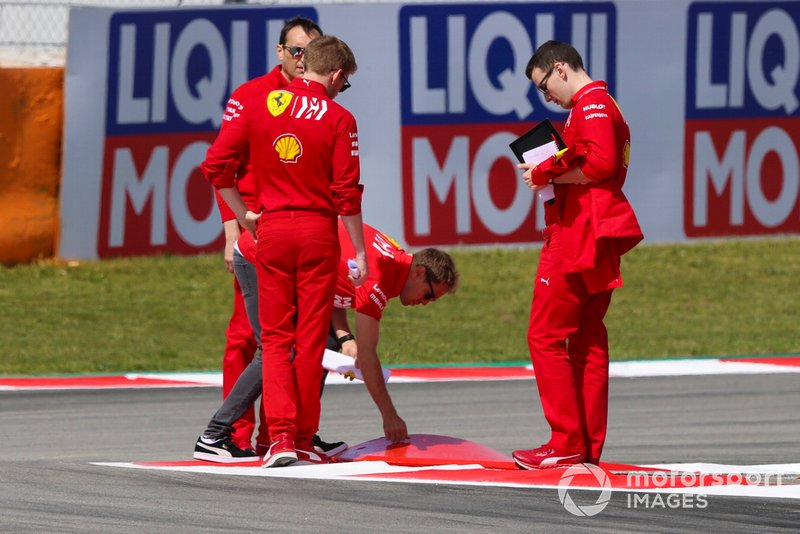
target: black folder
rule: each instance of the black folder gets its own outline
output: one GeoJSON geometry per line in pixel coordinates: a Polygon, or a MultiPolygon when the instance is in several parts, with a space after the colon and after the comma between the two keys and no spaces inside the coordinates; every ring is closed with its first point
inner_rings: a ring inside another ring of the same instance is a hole
{"type": "Polygon", "coordinates": [[[523,154],[528,151],[551,142],[555,141],[558,150],[566,149],[566,145],[557,131],[552,124],[549,119],[544,119],[529,131],[510,143],[510,147],[520,163],[524,163],[523,154]]]}

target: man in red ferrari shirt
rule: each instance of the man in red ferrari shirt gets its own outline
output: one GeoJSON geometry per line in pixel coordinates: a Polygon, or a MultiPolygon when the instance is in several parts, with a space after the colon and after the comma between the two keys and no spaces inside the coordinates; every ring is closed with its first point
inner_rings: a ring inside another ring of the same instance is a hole
{"type": "MultiPolygon", "coordinates": [[[[347,260],[354,256],[354,250],[348,241],[344,225],[339,223],[339,235],[342,251],[340,259],[337,286],[333,301],[332,330],[336,333],[329,337],[328,349],[341,351],[355,358],[362,373],[365,384],[382,417],[384,437],[395,442],[408,436],[406,424],[397,412],[385,384],[377,351],[382,314],[389,300],[398,297],[404,306],[426,305],[446,294],[455,292],[459,276],[451,257],[441,250],[429,248],[411,255],[405,251],[392,239],[368,225],[363,226],[366,245],[374,252],[369,255],[369,278],[357,289],[348,280],[347,260]],[[349,307],[354,309],[358,343],[348,323],[346,311],[349,307]]],[[[262,381],[261,358],[258,353],[242,374],[223,404],[212,417],[206,429],[195,444],[194,458],[219,463],[240,463],[256,461],[260,455],[249,450],[242,450],[230,441],[232,426],[247,406],[251,406],[261,394],[262,381]]],[[[246,232],[238,242],[234,254],[236,262],[236,274],[244,289],[244,296],[254,329],[259,329],[256,316],[258,307],[257,293],[251,290],[256,278],[255,265],[256,246],[250,234],[246,232]]],[[[322,458],[326,452],[317,448],[316,452],[322,458]]]]}
{"type": "MultiPolygon", "coordinates": [[[[346,283],[344,268],[342,261],[333,304],[332,326],[343,353],[355,358],[364,378],[365,384],[382,417],[385,438],[395,442],[408,436],[405,422],[398,416],[385,385],[377,351],[382,314],[390,299],[398,297],[404,306],[426,305],[446,294],[455,292],[458,281],[458,274],[448,253],[432,248],[426,248],[412,255],[405,252],[395,241],[371,227],[364,225],[365,241],[370,249],[370,272],[375,273],[358,288],[346,283]],[[355,332],[359,335],[357,344],[349,324],[346,312],[347,308],[355,308],[355,332]]],[[[350,256],[352,248],[344,241],[343,228],[339,230],[344,255],[350,256]]]]}
{"type": "Polygon", "coordinates": [[[237,113],[210,148],[201,169],[236,215],[241,225],[257,237],[257,256],[259,301],[270,304],[259,308],[263,354],[263,395],[271,443],[264,467],[281,467],[313,454],[312,439],[318,427],[320,411],[321,358],[325,347],[340,252],[336,220],[340,215],[354,248],[354,257],[361,274],[356,285],[368,276],[367,256],[364,244],[361,213],[361,193],[357,127],[353,115],[332,99],[350,86],[348,79],[358,68],[352,52],[344,42],[333,36],[322,36],[309,43],[304,53],[305,73],[283,89],[271,91],[266,97],[257,94],[241,102],[237,113]],[[249,150],[258,214],[248,210],[235,186],[235,177],[243,151],[249,150]]]}
{"type": "Polygon", "coordinates": [[[528,335],[528,342],[543,410],[551,429],[550,441],[536,449],[514,451],[513,456],[519,466],[530,469],[599,461],[606,436],[608,400],[608,336],[603,320],[609,306],[613,289],[622,286],[619,258],[641,240],[643,236],[632,208],[622,191],[627,172],[630,152],[630,131],[621,111],[609,93],[605,82],[592,80],[585,71],[581,57],[570,44],[549,40],[539,47],[528,63],[526,74],[548,100],[570,110],[563,133],[567,151],[538,165],[520,164],[526,184],[534,190],[554,183],[555,200],[545,204],[545,241],[535,279],[528,335]]]}
{"type": "MultiPolygon", "coordinates": [[[[272,90],[282,88],[304,73],[303,53],[307,44],[313,39],[322,35],[322,31],[314,21],[303,17],[295,17],[284,22],[276,49],[279,64],[268,73],[244,83],[233,92],[227,103],[221,127],[225,128],[237,112],[240,102],[256,94],[266,95],[272,90]]],[[[254,357],[257,347],[247,316],[239,283],[234,276],[234,292],[233,311],[226,332],[226,344],[222,367],[222,386],[223,400],[227,396],[241,373],[254,357]]],[[[233,212],[217,193],[217,202],[222,218],[226,241],[224,257],[227,270],[233,274],[233,246],[241,234],[241,228],[233,212]]],[[[253,179],[247,154],[244,154],[236,180],[236,187],[249,209],[254,207],[253,179]]],[[[235,425],[232,440],[242,449],[250,448],[255,424],[255,415],[252,406],[235,425]]],[[[265,418],[262,410],[257,442],[269,446],[269,437],[265,418]]]]}

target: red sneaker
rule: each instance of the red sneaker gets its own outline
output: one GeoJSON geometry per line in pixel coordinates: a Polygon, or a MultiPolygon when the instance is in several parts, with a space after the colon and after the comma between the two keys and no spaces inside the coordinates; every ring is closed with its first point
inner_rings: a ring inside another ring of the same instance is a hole
{"type": "Polygon", "coordinates": [[[542,469],[579,464],[585,462],[586,456],[582,453],[574,453],[558,451],[546,444],[536,449],[530,450],[518,450],[513,452],[513,457],[518,466],[524,469],[542,469]]]}
{"type": "Polygon", "coordinates": [[[270,444],[268,443],[264,444],[264,443],[257,442],[254,450],[255,450],[256,454],[263,458],[269,453],[270,444]]]}
{"type": "Polygon", "coordinates": [[[328,457],[325,453],[317,451],[314,446],[312,441],[298,444],[296,450],[297,457],[299,462],[315,464],[325,464],[329,463],[328,457]]]}
{"type": "Polygon", "coordinates": [[[274,467],[283,467],[291,465],[298,461],[298,456],[295,450],[294,440],[287,434],[279,434],[272,443],[261,467],[267,468],[274,467]]]}

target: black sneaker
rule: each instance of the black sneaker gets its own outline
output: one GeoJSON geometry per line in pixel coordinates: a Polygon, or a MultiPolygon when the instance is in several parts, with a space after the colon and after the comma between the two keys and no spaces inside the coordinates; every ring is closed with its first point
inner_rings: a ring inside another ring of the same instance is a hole
{"type": "Polygon", "coordinates": [[[245,449],[241,449],[234,444],[229,438],[216,439],[200,436],[196,443],[193,456],[195,459],[218,463],[224,463],[229,464],[259,461],[260,457],[250,448],[245,449]]]}
{"type": "Polygon", "coordinates": [[[347,443],[343,442],[335,442],[329,443],[322,441],[318,435],[313,435],[312,442],[316,452],[325,454],[329,457],[334,456],[346,450],[348,447],[347,443]]]}

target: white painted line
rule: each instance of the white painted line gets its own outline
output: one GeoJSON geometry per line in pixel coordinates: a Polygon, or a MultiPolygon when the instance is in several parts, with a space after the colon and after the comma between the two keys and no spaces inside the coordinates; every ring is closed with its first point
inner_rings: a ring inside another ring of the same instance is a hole
{"type": "Polygon", "coordinates": [[[213,386],[222,387],[222,372],[188,372],[186,373],[153,373],[149,374],[127,373],[124,375],[126,379],[133,381],[138,379],[157,380],[167,382],[188,382],[206,386],[213,386]]]}
{"type": "MultiPolygon", "coordinates": [[[[297,464],[284,468],[267,468],[248,466],[242,467],[205,464],[191,465],[142,465],[142,463],[120,462],[91,462],[92,465],[121,468],[202,473],[218,475],[256,476],[267,477],[310,479],[346,479],[353,476],[375,474],[403,473],[430,470],[432,467],[413,467],[392,465],[379,461],[360,461],[354,462],[333,463],[322,465],[303,465],[297,464]]],[[[441,465],[434,468],[444,470],[475,470],[484,469],[479,464],[469,465],[441,465]]]]}
{"type": "MultiPolygon", "coordinates": [[[[6,381],[0,376],[0,391],[51,390],[178,388],[197,387],[222,387],[222,376],[221,372],[172,372],[168,373],[131,373],[109,377],[104,380],[97,380],[98,376],[72,377],[68,376],[60,377],[13,377],[6,381]]],[[[609,375],[614,378],[690,376],[711,375],[731,375],[800,373],[800,365],[788,365],[797,362],[793,359],[787,359],[787,365],[719,359],[679,359],[675,360],[651,360],[610,362],[609,375]]],[[[407,369],[397,368],[389,383],[405,383],[530,380],[532,366],[511,366],[499,372],[497,367],[486,367],[486,374],[476,373],[475,366],[461,372],[459,367],[409,369],[408,376],[402,376],[407,369]]],[[[362,382],[348,380],[340,374],[332,372],[327,376],[326,384],[338,385],[345,384],[361,386],[362,382]]]]}
{"type": "MultiPolygon", "coordinates": [[[[479,465],[448,465],[417,467],[394,466],[381,461],[364,461],[321,465],[297,465],[285,468],[266,469],[259,467],[246,467],[203,465],[147,465],[125,462],[93,462],[92,465],[122,468],[225,475],[328,480],[366,481],[419,484],[441,484],[461,486],[506,487],[512,488],[556,490],[558,485],[527,484],[473,480],[431,479],[414,478],[412,473],[435,470],[452,471],[474,470],[477,477],[486,469],[479,465]],[[386,478],[380,475],[409,473],[409,478],[396,477],[386,478]]],[[[727,485],[710,485],[694,487],[675,487],[668,485],[653,488],[623,487],[607,488],[614,492],[626,493],[683,494],[717,496],[800,499],[800,485],[789,480],[786,484],[764,485],[731,484],[727,485]]],[[[770,474],[797,473],[800,469],[800,464],[780,464],[749,466],[699,463],[689,464],[659,464],[640,467],[699,473],[766,473],[770,474]]],[[[599,487],[569,485],[570,490],[598,491],[599,487]]]]}
{"type": "Polygon", "coordinates": [[[746,465],[739,465],[708,463],[673,463],[671,464],[656,464],[641,466],[645,467],[667,471],[674,471],[693,472],[707,474],[745,473],[776,474],[796,474],[800,473],[800,463],[776,464],[746,465]]]}
{"type": "Polygon", "coordinates": [[[759,374],[782,373],[800,373],[800,366],[781,365],[728,361],[724,361],[717,359],[684,359],[680,360],[663,360],[639,361],[611,362],[609,368],[610,377],[645,377],[678,376],[721,375],[730,374],[759,374]]]}

